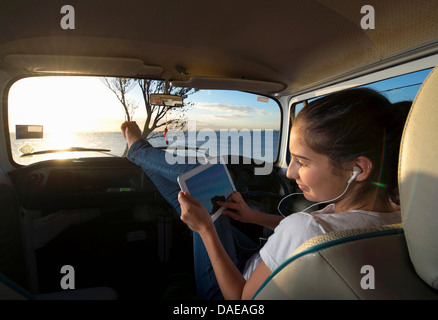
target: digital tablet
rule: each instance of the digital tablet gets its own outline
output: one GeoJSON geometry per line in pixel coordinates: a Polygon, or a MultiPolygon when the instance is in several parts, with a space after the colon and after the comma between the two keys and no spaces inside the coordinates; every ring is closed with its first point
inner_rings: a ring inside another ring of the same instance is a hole
{"type": "Polygon", "coordinates": [[[210,214],[214,222],[219,217],[225,208],[216,204],[216,201],[225,201],[232,193],[236,191],[234,184],[227,168],[220,160],[215,164],[210,163],[201,165],[190,171],[178,177],[178,182],[182,191],[189,191],[190,195],[202,204],[210,214]]]}

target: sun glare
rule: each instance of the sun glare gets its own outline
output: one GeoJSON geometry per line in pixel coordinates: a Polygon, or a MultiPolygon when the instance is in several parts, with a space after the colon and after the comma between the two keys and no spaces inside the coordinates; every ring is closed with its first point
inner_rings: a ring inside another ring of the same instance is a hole
{"type": "Polygon", "coordinates": [[[113,93],[101,83],[100,78],[86,77],[37,77],[23,79],[15,83],[11,88],[9,95],[9,123],[13,131],[16,124],[35,124],[44,125],[44,132],[51,132],[59,135],[66,132],[109,131],[114,131],[118,129],[111,120],[118,120],[119,124],[123,118],[123,109],[113,93]],[[102,121],[103,118],[111,121],[102,121]]]}
{"type": "Polygon", "coordinates": [[[47,140],[47,144],[51,146],[52,148],[57,149],[64,149],[72,147],[77,145],[76,137],[75,137],[74,133],[70,132],[64,132],[60,131],[59,133],[55,132],[48,134],[47,140]]]}

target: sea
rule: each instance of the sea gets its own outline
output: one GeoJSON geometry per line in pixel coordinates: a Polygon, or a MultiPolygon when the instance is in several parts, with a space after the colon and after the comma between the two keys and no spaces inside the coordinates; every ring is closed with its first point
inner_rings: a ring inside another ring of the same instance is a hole
{"type": "MultiPolygon", "coordinates": [[[[22,165],[27,165],[42,161],[54,159],[71,159],[89,157],[122,157],[126,155],[127,145],[120,131],[116,132],[78,132],[68,135],[62,135],[50,133],[44,133],[44,139],[16,139],[15,134],[11,132],[11,153],[15,162],[22,165]],[[78,147],[94,149],[103,149],[107,151],[59,152],[50,152],[38,155],[25,156],[24,153],[52,150],[66,149],[71,147],[78,147]]],[[[191,150],[197,148],[201,154],[208,156],[237,155],[270,162],[274,162],[277,156],[279,139],[279,131],[273,130],[229,130],[201,132],[181,132],[175,133],[169,132],[169,140],[167,145],[163,135],[147,140],[154,146],[175,153],[183,146],[187,147],[191,150]]],[[[191,151],[190,157],[196,154],[191,151]]]]}

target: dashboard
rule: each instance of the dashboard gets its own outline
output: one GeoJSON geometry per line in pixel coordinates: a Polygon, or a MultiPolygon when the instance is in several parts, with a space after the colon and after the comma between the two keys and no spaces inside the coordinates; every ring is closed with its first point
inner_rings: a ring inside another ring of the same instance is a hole
{"type": "Polygon", "coordinates": [[[150,203],[157,200],[157,190],[153,184],[140,168],[125,158],[89,158],[85,159],[51,160],[24,167],[19,168],[9,174],[17,190],[22,206],[27,209],[42,210],[51,210],[60,209],[110,206],[128,204],[141,204],[150,203]]]}
{"type": "MultiPolygon", "coordinates": [[[[9,174],[17,190],[21,204],[24,208],[32,210],[52,210],[74,208],[105,207],[131,205],[156,204],[164,201],[156,187],[140,167],[134,164],[126,158],[96,158],[56,160],[51,160],[16,169],[9,174]]],[[[282,180],[275,172],[263,176],[254,174],[255,164],[240,164],[231,164],[227,165],[237,190],[244,195],[256,197],[273,195],[272,191],[287,188],[282,180]]]]}

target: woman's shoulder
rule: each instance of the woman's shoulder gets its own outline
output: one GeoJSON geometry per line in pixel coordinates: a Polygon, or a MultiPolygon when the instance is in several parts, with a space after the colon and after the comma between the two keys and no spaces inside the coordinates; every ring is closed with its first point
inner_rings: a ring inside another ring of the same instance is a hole
{"type": "Polygon", "coordinates": [[[291,228],[296,229],[294,228],[298,228],[300,229],[304,226],[306,226],[310,224],[315,224],[315,220],[313,214],[304,212],[297,212],[287,216],[282,220],[281,221],[275,230],[276,233],[278,228],[278,230],[280,230],[286,228],[290,229],[291,228]]]}
{"type": "Polygon", "coordinates": [[[296,227],[301,229],[303,227],[301,226],[316,225],[318,224],[315,218],[318,214],[326,214],[334,212],[334,205],[330,204],[320,210],[309,213],[302,211],[296,212],[287,216],[280,222],[279,227],[284,228],[290,228],[290,227],[294,228],[296,227]]]}
{"type": "Polygon", "coordinates": [[[319,224],[312,214],[301,212],[297,212],[290,215],[283,219],[275,229],[273,235],[268,239],[272,242],[280,242],[285,244],[296,245],[310,238],[324,233],[324,230],[320,228],[319,224]]]}
{"type": "Polygon", "coordinates": [[[273,235],[270,236],[267,242],[260,251],[261,258],[270,269],[273,270],[281,263],[302,243],[311,238],[324,233],[322,229],[320,229],[317,223],[311,214],[301,212],[297,212],[290,215],[283,219],[275,229],[273,235]]]}

